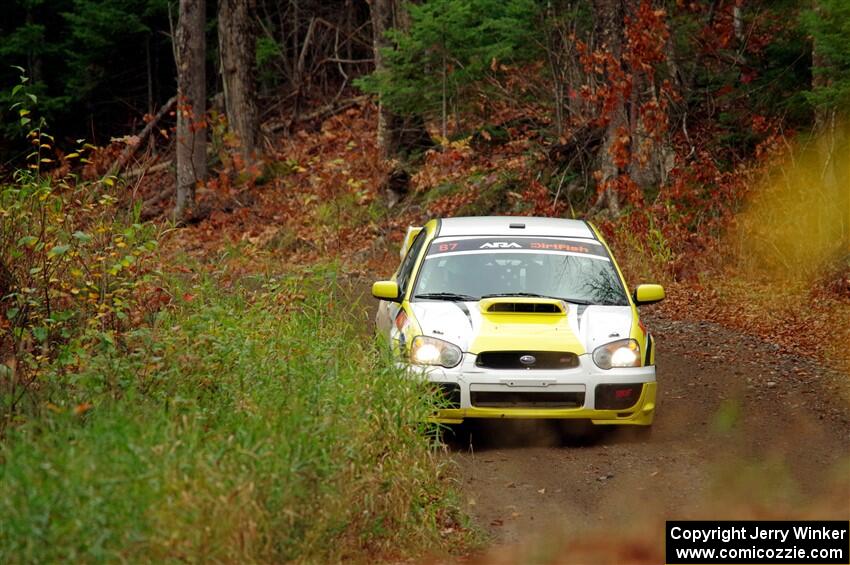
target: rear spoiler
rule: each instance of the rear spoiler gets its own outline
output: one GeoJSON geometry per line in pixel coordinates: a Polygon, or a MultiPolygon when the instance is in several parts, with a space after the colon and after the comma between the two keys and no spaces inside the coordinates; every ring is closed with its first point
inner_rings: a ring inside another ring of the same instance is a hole
{"type": "Polygon", "coordinates": [[[409,226],[407,229],[402,245],[400,249],[400,258],[404,259],[415,237],[422,231],[423,227],[409,226]]]}

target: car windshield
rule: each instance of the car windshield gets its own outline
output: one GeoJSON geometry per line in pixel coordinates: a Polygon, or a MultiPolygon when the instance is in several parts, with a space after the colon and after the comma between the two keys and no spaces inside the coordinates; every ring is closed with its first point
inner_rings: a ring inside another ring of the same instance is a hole
{"type": "Polygon", "coordinates": [[[556,298],[576,303],[612,305],[627,305],[628,301],[616,270],[603,246],[594,240],[542,238],[440,238],[431,243],[417,279],[413,294],[413,299],[452,300],[474,300],[490,296],[536,296],[556,298]]]}

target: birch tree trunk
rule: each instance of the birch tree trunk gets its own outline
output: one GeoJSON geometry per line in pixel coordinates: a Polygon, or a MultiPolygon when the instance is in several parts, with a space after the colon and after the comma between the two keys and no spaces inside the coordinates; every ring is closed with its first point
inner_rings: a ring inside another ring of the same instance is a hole
{"type": "Polygon", "coordinates": [[[735,0],[733,7],[733,29],[736,40],[739,47],[742,47],[745,41],[743,22],[743,0],[735,0]]]}
{"type": "Polygon", "coordinates": [[[218,33],[226,112],[229,130],[239,138],[241,153],[247,161],[255,151],[258,128],[258,115],[256,99],[255,47],[256,43],[256,33],[253,16],[256,10],[256,0],[219,0],[218,25],[218,33]]]}
{"type": "Polygon", "coordinates": [[[206,178],[206,125],[205,121],[206,99],[205,52],[206,48],[205,33],[205,21],[206,17],[204,0],[180,0],[178,25],[175,33],[177,77],[178,81],[177,144],[176,153],[177,167],[176,202],[173,214],[175,220],[180,220],[193,207],[196,185],[206,178]]]}

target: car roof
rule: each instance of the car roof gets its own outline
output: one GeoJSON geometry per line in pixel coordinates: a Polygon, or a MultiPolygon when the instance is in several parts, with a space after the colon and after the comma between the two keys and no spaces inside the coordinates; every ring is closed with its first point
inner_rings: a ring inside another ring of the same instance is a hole
{"type": "Polygon", "coordinates": [[[596,239],[595,235],[586,222],[582,220],[540,217],[514,216],[482,216],[480,217],[460,217],[444,218],[440,220],[438,237],[486,235],[505,236],[520,236],[524,235],[539,236],[572,237],[596,239]]]}

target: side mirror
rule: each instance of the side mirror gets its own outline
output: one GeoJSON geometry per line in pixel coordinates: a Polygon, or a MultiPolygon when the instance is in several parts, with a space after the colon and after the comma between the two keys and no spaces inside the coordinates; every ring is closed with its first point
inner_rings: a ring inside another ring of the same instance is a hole
{"type": "Polygon", "coordinates": [[[373,297],[383,300],[396,302],[400,302],[398,282],[392,281],[378,281],[373,284],[372,289],[372,293],[373,297]]]}
{"type": "Polygon", "coordinates": [[[666,295],[663,286],[656,284],[641,284],[636,287],[633,294],[633,299],[636,306],[656,303],[664,299],[666,295]]]}

